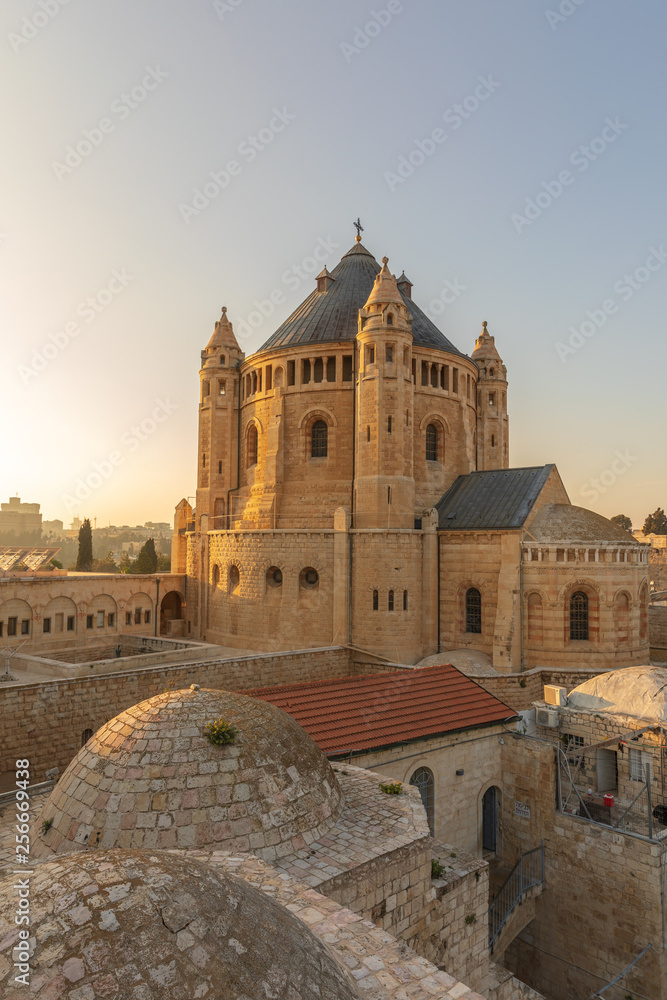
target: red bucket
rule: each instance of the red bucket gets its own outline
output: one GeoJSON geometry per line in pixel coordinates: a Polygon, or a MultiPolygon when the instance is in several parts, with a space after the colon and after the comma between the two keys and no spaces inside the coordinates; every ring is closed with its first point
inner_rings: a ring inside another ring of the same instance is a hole
{"type": "Polygon", "coordinates": [[[612,808],[614,804],[614,796],[609,793],[605,793],[603,799],[604,806],[612,808]]]}

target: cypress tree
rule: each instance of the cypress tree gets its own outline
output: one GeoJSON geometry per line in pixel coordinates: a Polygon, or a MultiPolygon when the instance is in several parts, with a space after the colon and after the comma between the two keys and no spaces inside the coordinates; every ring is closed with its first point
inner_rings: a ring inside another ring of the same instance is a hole
{"type": "Polygon", "coordinates": [[[157,554],[155,548],[154,541],[151,537],[143,545],[132,567],[132,573],[155,573],[157,566],[157,554]]]}
{"type": "Polygon", "coordinates": [[[92,537],[92,530],[90,521],[87,517],[79,530],[78,541],[78,553],[76,565],[76,570],[87,572],[92,571],[93,558],[92,537]]]}

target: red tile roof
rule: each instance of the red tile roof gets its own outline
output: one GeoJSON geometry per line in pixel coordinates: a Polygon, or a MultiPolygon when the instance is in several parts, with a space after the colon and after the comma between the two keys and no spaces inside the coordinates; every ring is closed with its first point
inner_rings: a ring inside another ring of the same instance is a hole
{"type": "Polygon", "coordinates": [[[324,752],[330,754],[352,750],[367,750],[492,724],[515,718],[517,714],[475,682],[451,665],[439,665],[380,674],[248,690],[242,693],[273,703],[298,721],[324,752]]]}

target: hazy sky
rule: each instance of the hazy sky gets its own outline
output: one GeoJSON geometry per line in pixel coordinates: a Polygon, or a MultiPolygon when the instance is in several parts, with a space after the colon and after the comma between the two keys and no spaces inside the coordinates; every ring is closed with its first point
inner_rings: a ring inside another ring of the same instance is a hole
{"type": "Polygon", "coordinates": [[[24,501],[41,503],[44,517],[70,520],[75,513],[118,524],[171,519],[176,502],[194,492],[199,356],[225,303],[247,355],[257,349],[314,287],[308,259],[319,244],[331,268],[354,242],[353,220],[361,215],[364,245],[414,282],[413,296],[459,348],[469,353],[485,318],[508,368],[511,466],[557,463],[572,501],[606,514],[629,513],[637,527],[648,512],[667,504],[664,415],[667,230],[665,190],[665,6],[663,0],[530,0],[521,4],[491,0],[337,0],[112,0],[4,0],[0,8],[1,157],[0,162],[0,329],[2,333],[2,451],[0,500],[18,492],[24,501]],[[95,486],[83,503],[71,498],[86,479],[95,486]]]}

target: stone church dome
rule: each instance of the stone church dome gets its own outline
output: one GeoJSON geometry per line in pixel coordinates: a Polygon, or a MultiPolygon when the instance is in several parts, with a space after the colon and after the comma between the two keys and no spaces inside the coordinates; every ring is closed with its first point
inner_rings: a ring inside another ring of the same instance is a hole
{"type": "Polygon", "coordinates": [[[573,689],[568,698],[568,705],[579,709],[616,715],[628,715],[646,722],[654,722],[662,726],[667,725],[667,668],[647,665],[641,665],[610,671],[590,679],[573,689]]]}
{"type": "Polygon", "coordinates": [[[30,989],[15,982],[19,928],[14,921],[17,906],[16,875],[0,882],[0,993],[5,1000],[22,1000],[27,994],[54,997],[121,997],[130,1000],[185,1000],[242,997],[246,1000],[358,1000],[359,994],[344,968],[305,924],[268,895],[233,876],[182,855],[160,852],[113,850],[70,855],[39,864],[30,879],[30,933],[32,947],[30,989]]]}
{"type": "Polygon", "coordinates": [[[554,543],[570,543],[578,542],[612,544],[636,544],[634,537],[604,517],[592,511],[572,505],[554,503],[543,506],[528,527],[529,532],[538,541],[554,543]]]}
{"type": "Polygon", "coordinates": [[[241,694],[194,688],[157,695],[125,711],[100,728],[73,759],[49,797],[40,816],[40,827],[33,835],[32,853],[39,858],[94,847],[150,848],[186,848],[220,843],[233,852],[251,852],[269,861],[302,848],[325,833],[336,821],[343,807],[343,795],[327,759],[299,724],[278,708],[241,694]],[[205,725],[221,718],[237,729],[233,744],[212,746],[204,736],[205,725]]]}
{"type": "MultiPolygon", "coordinates": [[[[376,276],[382,268],[374,257],[361,243],[357,243],[344,256],[328,277],[326,291],[314,291],[261,347],[259,352],[314,343],[324,343],[354,341],[358,331],[358,315],[372,292],[376,276]]],[[[399,282],[400,295],[412,318],[413,344],[438,349],[455,355],[464,356],[445,336],[405,292],[411,285],[406,279],[399,282]]]]}

